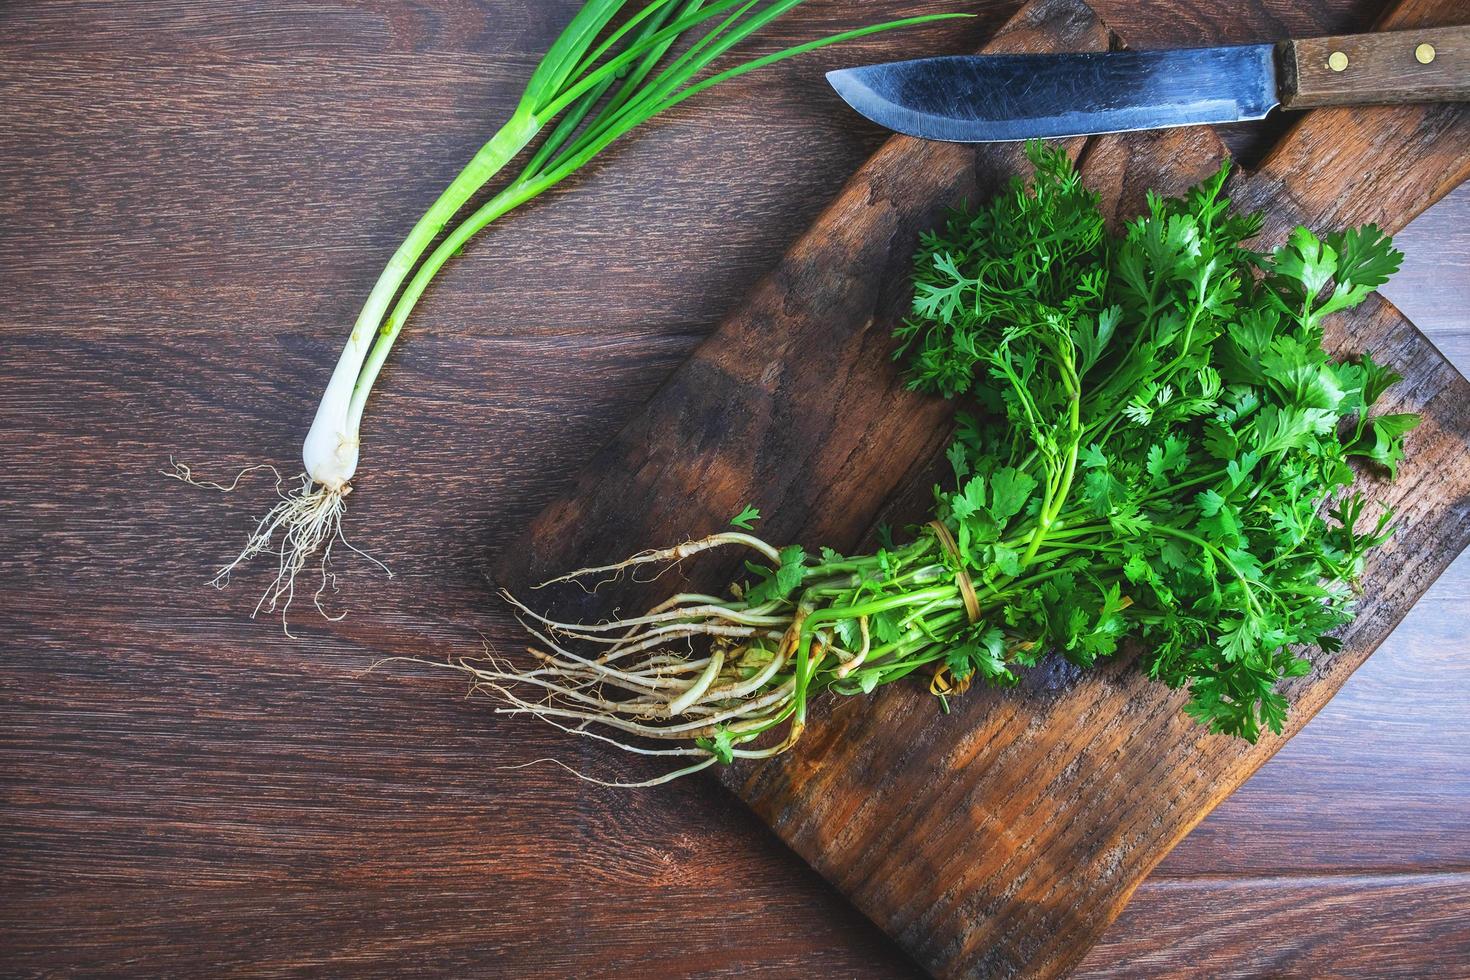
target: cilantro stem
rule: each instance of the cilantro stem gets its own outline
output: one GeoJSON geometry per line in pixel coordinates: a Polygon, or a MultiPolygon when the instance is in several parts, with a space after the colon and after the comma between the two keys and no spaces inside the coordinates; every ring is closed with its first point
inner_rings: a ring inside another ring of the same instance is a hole
{"type": "Polygon", "coordinates": [[[957,593],[953,585],[926,589],[846,607],[830,608],[814,611],[802,621],[797,650],[796,683],[795,694],[798,706],[796,717],[799,723],[805,720],[805,693],[811,679],[810,648],[815,627],[821,623],[842,619],[853,620],[866,616],[872,616],[893,609],[922,603],[934,599],[950,597],[957,593]]]}
{"type": "MultiPolygon", "coordinates": [[[[1074,385],[1070,391],[1069,420],[1072,436],[1060,481],[1055,488],[1049,488],[1047,497],[1043,502],[1039,521],[1020,563],[1024,567],[1032,564],[1043,540],[1068,499],[1075,475],[1081,437],[1080,410],[1080,392],[1074,385]]],[[[1070,358],[1062,358],[1061,362],[1064,366],[1070,358]]]]}

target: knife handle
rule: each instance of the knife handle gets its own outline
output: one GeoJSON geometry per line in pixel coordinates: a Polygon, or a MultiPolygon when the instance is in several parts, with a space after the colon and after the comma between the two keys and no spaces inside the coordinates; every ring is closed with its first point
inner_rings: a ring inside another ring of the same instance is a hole
{"type": "Polygon", "coordinates": [[[1337,105],[1367,105],[1470,100],[1470,25],[1284,41],[1278,48],[1283,80],[1281,88],[1283,107],[1295,109],[1337,105]]]}

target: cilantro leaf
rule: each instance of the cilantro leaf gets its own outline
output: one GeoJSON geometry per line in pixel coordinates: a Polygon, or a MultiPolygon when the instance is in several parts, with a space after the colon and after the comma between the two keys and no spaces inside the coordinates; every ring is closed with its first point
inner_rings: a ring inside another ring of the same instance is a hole
{"type": "Polygon", "coordinates": [[[712,735],[701,737],[695,740],[696,746],[712,755],[722,764],[732,764],[734,760],[733,750],[735,746],[730,731],[721,725],[712,735]]]}
{"type": "Polygon", "coordinates": [[[754,524],[761,516],[760,511],[752,505],[747,504],[737,515],[730,520],[731,525],[748,531],[753,530],[754,524]]]}
{"type": "Polygon", "coordinates": [[[992,497],[989,510],[992,517],[997,523],[1002,525],[1022,510],[1037,485],[1036,477],[1014,467],[1005,467],[996,471],[990,478],[992,497]]]}
{"type": "Polygon", "coordinates": [[[807,555],[800,545],[790,545],[780,550],[780,564],[775,573],[776,588],[779,598],[786,598],[800,586],[805,573],[804,563],[807,555]]]}

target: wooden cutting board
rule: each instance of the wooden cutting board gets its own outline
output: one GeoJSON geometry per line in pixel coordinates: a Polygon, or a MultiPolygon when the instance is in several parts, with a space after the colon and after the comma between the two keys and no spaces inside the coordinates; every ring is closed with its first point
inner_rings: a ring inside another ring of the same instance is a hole
{"type": "MultiPolygon", "coordinates": [[[[789,844],[935,975],[944,976],[1055,976],[1077,962],[1164,854],[1321,708],[1470,539],[1470,385],[1388,302],[1376,298],[1329,326],[1329,343],[1344,350],[1369,350],[1405,375],[1388,410],[1424,413],[1397,482],[1372,488],[1399,513],[1400,532],[1367,569],[1360,615],[1344,635],[1344,648],[1294,685],[1289,729],[1254,746],[1202,732],[1180,713],[1184,697],[1145,680],[1125,655],[1086,675],[1059,664],[1039,668],[1018,691],[971,690],[944,716],[920,683],[892,685],[867,699],[826,698],[795,751],[761,765],[727,769],[721,778],[789,844]]],[[[890,358],[890,331],[907,306],[907,272],[918,234],[961,200],[983,198],[1022,168],[1019,147],[934,145],[899,137],[884,144],[768,277],[654,397],[645,411],[593,459],[570,492],[547,508],[502,561],[501,581],[513,586],[720,529],[747,502],[760,507],[767,540],[853,549],[879,521],[920,514],[936,454],[948,437],[951,405],[904,391],[890,358]]],[[[1456,106],[1318,110],[1301,117],[1259,168],[1232,181],[1236,201],[1270,215],[1263,238],[1274,245],[1297,222],[1325,229],[1372,221],[1393,233],[1470,174],[1470,107],[1456,106]]],[[[1211,130],[1191,129],[1073,141],[1083,173],[1113,214],[1136,214],[1147,188],[1178,192],[1215,169],[1225,151],[1211,130]]],[[[1033,0],[987,46],[994,51],[1087,50],[1118,42],[1081,0],[1033,0]]],[[[656,584],[537,597],[563,615],[593,618],[672,591],[679,579],[667,574],[656,584]]],[[[1454,23],[1459,0],[1404,0],[1383,20],[1384,29],[1454,23]]],[[[701,592],[721,588],[739,558],[711,558],[677,573],[701,592]]]]}

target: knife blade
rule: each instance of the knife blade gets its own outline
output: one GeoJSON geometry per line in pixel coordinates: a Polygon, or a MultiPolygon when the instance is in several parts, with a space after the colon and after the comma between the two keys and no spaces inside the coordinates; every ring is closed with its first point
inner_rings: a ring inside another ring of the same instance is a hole
{"type": "Polygon", "coordinates": [[[1416,101],[1451,101],[1470,97],[1470,26],[1222,47],[1145,51],[1122,51],[1045,55],[1014,54],[934,57],[829,71],[829,83],[852,108],[882,126],[915,137],[956,142],[984,142],[1087,135],[1135,130],[1259,120],[1279,106],[1294,108],[1334,104],[1374,104],[1416,101]]]}

